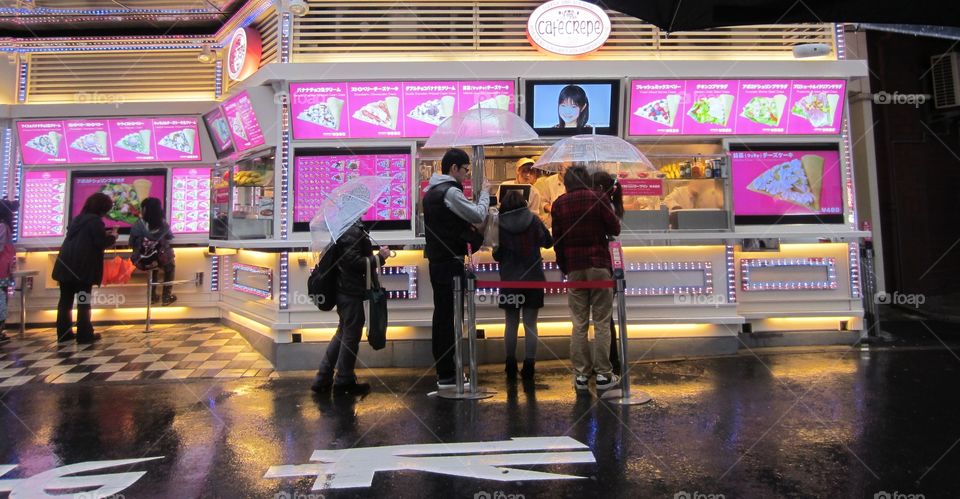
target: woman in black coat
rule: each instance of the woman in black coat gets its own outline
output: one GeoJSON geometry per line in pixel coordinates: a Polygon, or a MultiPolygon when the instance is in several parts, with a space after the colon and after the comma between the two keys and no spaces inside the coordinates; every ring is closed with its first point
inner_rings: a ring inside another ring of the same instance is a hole
{"type": "Polygon", "coordinates": [[[91,321],[91,294],[93,285],[101,285],[104,263],[104,250],[115,243],[117,236],[116,228],[107,230],[102,219],[114,205],[110,197],[102,193],[95,193],[87,199],[80,214],[69,223],[67,233],[54,266],[52,278],[58,282],[60,287],[60,295],[57,318],[57,334],[59,343],[76,339],[77,343],[92,343],[100,339],[100,335],[95,333],[91,321]],[[70,330],[72,323],[71,315],[74,301],[74,295],[79,295],[77,301],[77,328],[76,333],[70,330]]]}
{"type": "MultiPolygon", "coordinates": [[[[545,281],[540,248],[550,248],[553,244],[553,240],[542,221],[531,212],[519,191],[510,191],[503,197],[499,219],[499,243],[492,256],[500,263],[500,278],[505,281],[545,281]]],[[[505,310],[505,325],[504,338],[506,353],[506,371],[508,378],[513,379],[518,374],[515,355],[519,325],[522,311],[525,337],[525,357],[521,373],[524,379],[533,379],[538,340],[537,323],[539,309],[544,306],[544,289],[501,289],[498,299],[499,307],[505,310]]]]}

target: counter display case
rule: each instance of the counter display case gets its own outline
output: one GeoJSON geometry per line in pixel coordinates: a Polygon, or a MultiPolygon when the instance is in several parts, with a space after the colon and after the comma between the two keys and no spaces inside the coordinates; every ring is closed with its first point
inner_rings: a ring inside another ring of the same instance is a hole
{"type": "Polygon", "coordinates": [[[269,239],[273,237],[275,202],[274,175],[274,155],[264,155],[240,161],[231,166],[221,167],[213,169],[211,192],[211,239],[226,240],[269,239]]]}

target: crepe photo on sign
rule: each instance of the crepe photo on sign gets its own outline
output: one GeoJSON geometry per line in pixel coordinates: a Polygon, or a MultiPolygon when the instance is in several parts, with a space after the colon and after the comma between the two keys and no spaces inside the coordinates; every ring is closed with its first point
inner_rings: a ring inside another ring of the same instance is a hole
{"type": "Polygon", "coordinates": [[[811,93],[805,96],[796,102],[792,109],[792,114],[806,119],[815,127],[823,127],[832,125],[834,113],[839,102],[839,94],[811,93]]]}
{"type": "Polygon", "coordinates": [[[333,130],[340,130],[341,113],[344,102],[343,100],[335,97],[328,97],[326,101],[315,104],[300,113],[297,117],[300,120],[327,128],[333,130]]]}
{"type": "Polygon", "coordinates": [[[509,110],[510,96],[501,94],[481,101],[471,107],[470,110],[479,109],[494,109],[509,110]]]}
{"type": "Polygon", "coordinates": [[[726,126],[730,115],[734,99],[734,95],[725,94],[712,97],[701,97],[695,101],[688,112],[688,115],[700,124],[714,124],[722,126],[726,126]]]}
{"type": "Polygon", "coordinates": [[[194,152],[194,142],[196,131],[192,129],[184,129],[173,132],[167,135],[160,140],[159,145],[164,147],[184,153],[191,154],[194,152]]]}
{"type": "Polygon", "coordinates": [[[396,130],[399,107],[399,98],[391,96],[379,101],[372,102],[365,105],[358,110],[353,114],[353,118],[367,123],[383,127],[392,130],[396,130]]]}
{"type": "Polygon", "coordinates": [[[748,190],[777,199],[789,202],[815,212],[819,212],[820,206],[824,166],[824,157],[810,154],[772,167],[764,171],[747,186],[748,190]]]}
{"type": "Polygon", "coordinates": [[[150,154],[150,130],[141,130],[137,132],[128,134],[116,142],[115,146],[121,149],[144,155],[150,154]]]}
{"type": "Polygon", "coordinates": [[[451,96],[443,96],[443,97],[426,101],[416,106],[408,115],[410,118],[436,126],[438,126],[453,114],[455,103],[455,98],[451,96]]]}
{"type": "Polygon", "coordinates": [[[233,133],[245,141],[248,140],[247,134],[240,115],[238,114],[233,117],[230,122],[233,133]]]}
{"type": "Polygon", "coordinates": [[[665,97],[645,104],[635,111],[634,115],[669,127],[673,127],[681,99],[681,95],[668,95],[665,97]]]}
{"type": "Polygon", "coordinates": [[[73,149],[89,153],[98,156],[106,156],[107,152],[107,133],[103,131],[96,131],[91,133],[85,134],[79,137],[72,142],[70,146],[73,149]]]}
{"type": "Polygon", "coordinates": [[[775,126],[779,125],[787,99],[785,95],[776,95],[772,97],[764,97],[760,96],[752,98],[743,109],[741,116],[754,122],[762,125],[775,126]]]}
{"type": "Polygon", "coordinates": [[[226,122],[226,119],[222,118],[218,118],[214,120],[213,125],[214,130],[218,137],[221,143],[227,143],[230,139],[230,134],[229,129],[226,122]]]}
{"type": "Polygon", "coordinates": [[[54,157],[59,157],[59,149],[60,143],[63,137],[59,132],[51,131],[45,134],[37,136],[29,140],[25,145],[30,148],[54,157]]]}

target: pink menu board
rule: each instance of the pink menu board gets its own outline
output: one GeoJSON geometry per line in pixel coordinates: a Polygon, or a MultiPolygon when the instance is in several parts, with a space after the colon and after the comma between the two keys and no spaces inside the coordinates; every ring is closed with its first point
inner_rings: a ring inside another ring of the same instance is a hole
{"type": "Polygon", "coordinates": [[[265,140],[262,130],[255,114],[251,100],[245,91],[222,103],[222,108],[233,139],[237,153],[242,152],[258,146],[264,144],[265,140]]]}
{"type": "Polygon", "coordinates": [[[62,170],[54,171],[29,171],[24,173],[22,191],[22,200],[20,230],[20,238],[56,237],[63,236],[65,224],[67,171],[62,170]]]}
{"type": "Polygon", "coordinates": [[[95,172],[73,173],[70,196],[71,200],[71,217],[79,214],[87,198],[91,195],[99,192],[108,195],[114,203],[104,220],[106,227],[130,227],[139,219],[141,202],[149,196],[165,200],[165,185],[166,177],[163,171],[148,170],[140,172],[95,172]]]}
{"type": "Polygon", "coordinates": [[[164,117],[158,118],[81,119],[53,121],[22,121],[17,123],[20,149],[24,164],[30,166],[70,164],[123,163],[199,161],[201,157],[197,118],[193,117],[164,117]]]}
{"type": "Polygon", "coordinates": [[[171,229],[175,233],[207,233],[209,229],[210,197],[210,168],[174,168],[172,172],[172,200],[169,212],[171,229]]]}
{"type": "Polygon", "coordinates": [[[845,88],[844,80],[632,80],[631,85],[629,136],[690,135],[722,135],[839,134],[845,88]]]}
{"type": "Polygon", "coordinates": [[[425,138],[430,136],[439,124],[454,113],[477,108],[496,108],[513,111],[515,107],[515,81],[440,81],[291,83],[290,88],[294,139],[367,138],[425,138]]]}
{"type": "Polygon", "coordinates": [[[387,191],[375,201],[374,206],[361,218],[366,221],[409,220],[411,213],[411,202],[409,176],[412,170],[410,154],[364,154],[362,155],[334,155],[298,156],[295,161],[294,222],[309,222],[315,217],[328,193],[348,180],[360,176],[377,176],[391,178],[391,183],[387,191]]]}
{"type": "Polygon", "coordinates": [[[731,164],[735,216],[828,215],[838,215],[843,213],[839,151],[835,150],[749,150],[751,151],[731,151],[731,164]]]}
{"type": "Polygon", "coordinates": [[[663,192],[663,180],[655,178],[644,179],[642,178],[625,178],[618,180],[622,187],[624,196],[662,196],[663,192]]]}

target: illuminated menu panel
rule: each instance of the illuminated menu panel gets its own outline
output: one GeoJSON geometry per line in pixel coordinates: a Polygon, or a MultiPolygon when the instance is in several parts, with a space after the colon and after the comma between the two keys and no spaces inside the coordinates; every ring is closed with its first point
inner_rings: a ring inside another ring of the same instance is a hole
{"type": "Polygon", "coordinates": [[[255,114],[251,100],[245,91],[222,103],[223,114],[232,136],[232,140],[238,153],[254,148],[265,143],[265,138],[255,114]]]}
{"type": "Polygon", "coordinates": [[[845,80],[632,80],[631,85],[629,135],[636,136],[660,135],[714,135],[839,134],[845,93],[845,80]]]}
{"type": "Polygon", "coordinates": [[[172,200],[170,212],[171,230],[175,233],[189,234],[209,232],[210,195],[210,168],[174,168],[172,172],[172,200]]]}
{"type": "Polygon", "coordinates": [[[22,192],[22,199],[20,233],[21,238],[58,237],[63,236],[65,228],[67,172],[62,170],[55,171],[32,171],[24,173],[22,192]]]}
{"type": "Polygon", "coordinates": [[[20,121],[17,125],[21,156],[25,165],[50,165],[116,163],[200,161],[201,157],[197,118],[191,117],[164,117],[158,118],[85,119],[48,121],[20,121]]]}
{"type": "Polygon", "coordinates": [[[439,124],[455,113],[477,108],[493,108],[515,111],[515,82],[511,80],[499,81],[423,81],[291,83],[290,88],[294,139],[364,138],[425,138],[430,136],[439,124]]]}
{"type": "Polygon", "coordinates": [[[409,220],[411,211],[411,199],[409,185],[409,177],[411,170],[411,159],[409,154],[345,155],[303,156],[297,157],[295,163],[295,193],[294,222],[309,222],[318,214],[322,204],[330,192],[352,178],[360,176],[378,176],[392,179],[387,191],[374,202],[374,206],[361,218],[366,221],[409,220]]]}

